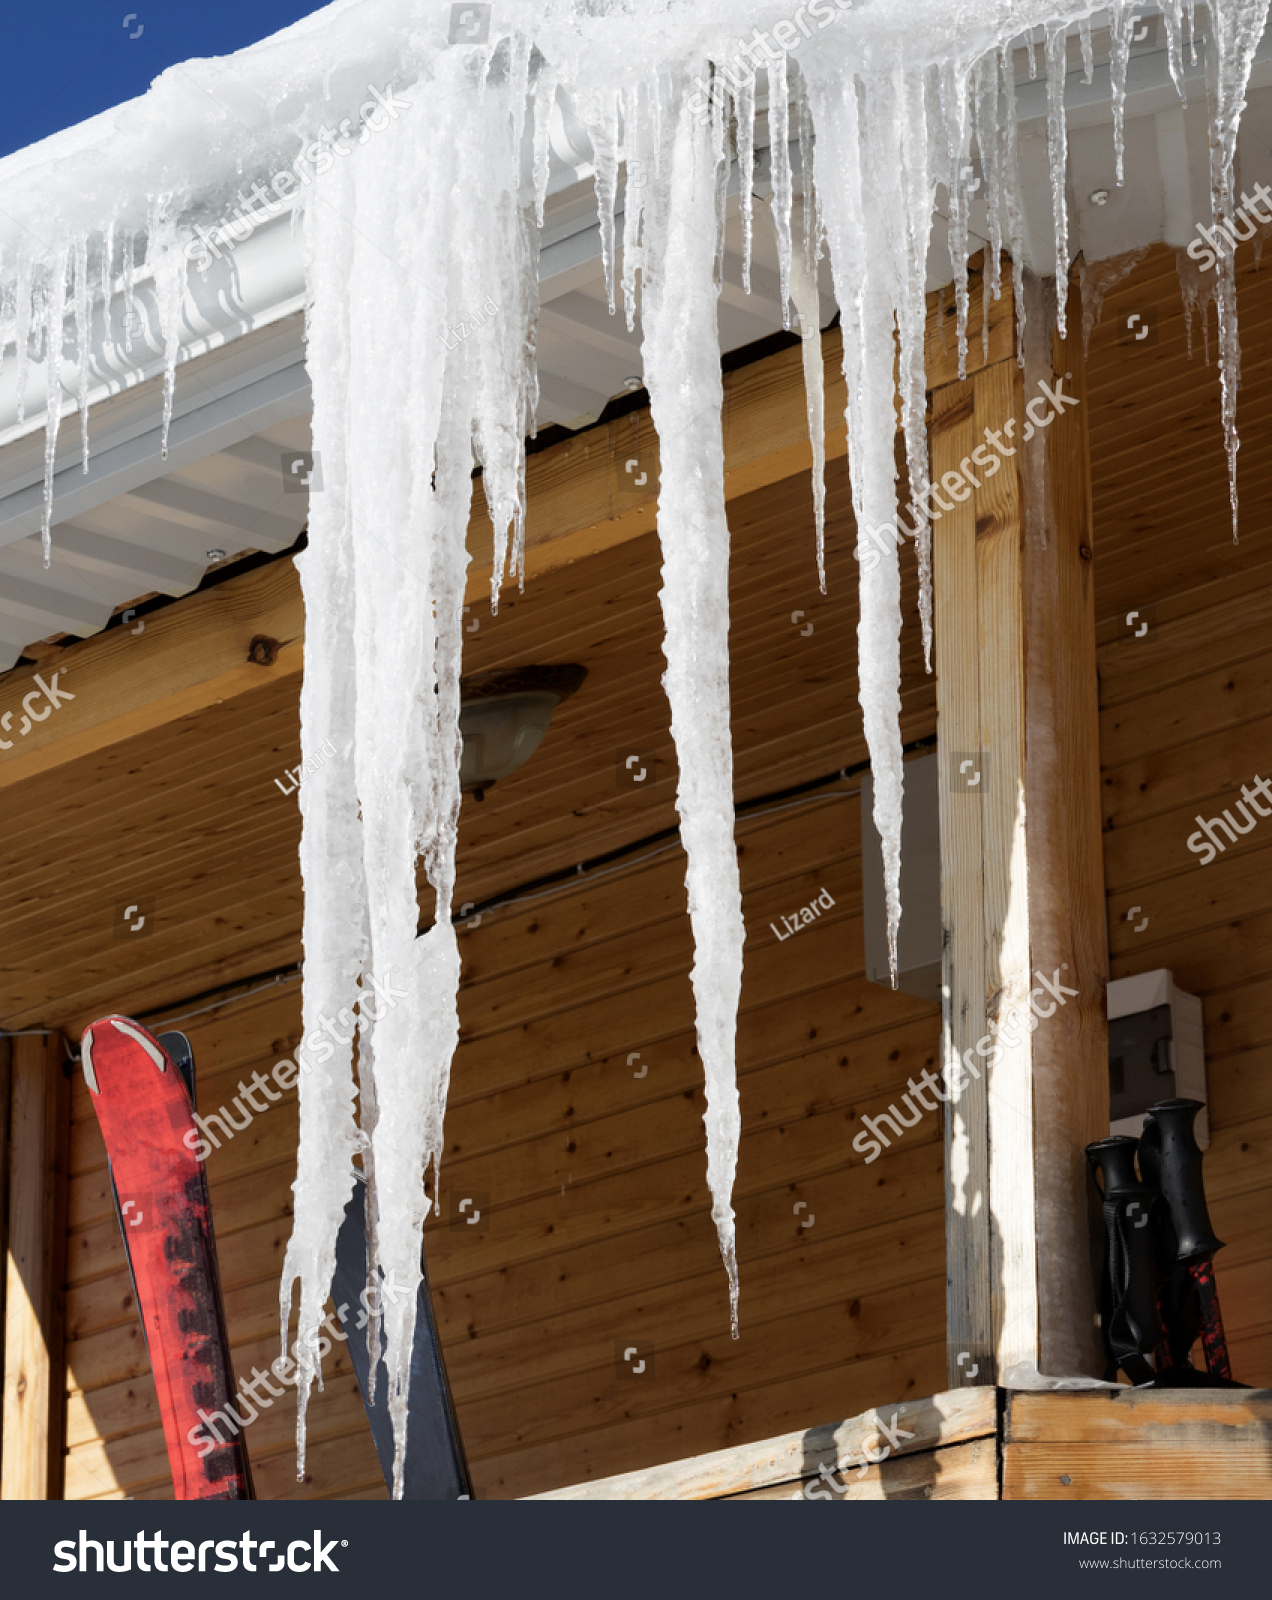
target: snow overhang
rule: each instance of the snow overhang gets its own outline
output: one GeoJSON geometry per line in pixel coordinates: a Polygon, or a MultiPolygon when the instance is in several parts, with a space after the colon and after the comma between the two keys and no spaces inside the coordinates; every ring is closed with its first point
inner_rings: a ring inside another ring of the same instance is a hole
{"type": "MultiPolygon", "coordinates": [[[[306,523],[308,499],[290,466],[308,449],[309,381],[304,362],[304,249],[291,198],[203,272],[192,260],[188,272],[167,458],[161,456],[163,340],[159,286],[143,271],[94,298],[89,375],[91,455],[82,469],[75,365],[64,359],[59,374],[61,419],[53,483],[53,559],[45,570],[39,544],[44,472],[46,381],[44,363],[30,363],[21,422],[11,314],[0,384],[0,671],[12,664],[26,645],[56,633],[91,634],[138,595],[188,593],[222,552],[286,550],[306,523]]],[[[122,181],[143,143],[158,137],[192,82],[247,127],[231,172],[222,115],[211,113],[203,150],[184,117],[168,165],[208,225],[229,214],[233,191],[286,168],[304,130],[353,110],[370,85],[405,84],[424,46],[395,37],[368,48],[345,3],[320,14],[333,42],[348,47],[324,88],[294,79],[289,54],[319,24],[316,17],[221,62],[195,62],[164,74],[145,97],[0,162],[0,185],[51,188],[51,207],[90,170],[102,185],[122,181]]],[[[1170,79],[1164,41],[1152,28],[1132,47],[1126,98],[1126,183],[1115,185],[1108,37],[1096,32],[1094,82],[1086,85],[1074,33],[1066,92],[1070,245],[1092,262],[1160,241],[1183,247],[1210,216],[1205,63],[1185,61],[1186,108],[1170,79]]],[[[582,426],[641,378],[640,337],[607,310],[590,146],[579,118],[560,100],[552,120],[548,193],[540,268],[539,425],[582,426]]],[[[732,351],[782,329],[777,260],[767,227],[757,226],[751,294],[743,292],[736,171],[720,311],[721,349],[732,351]]],[[[1045,275],[1055,269],[1044,82],[1032,79],[1025,50],[1016,59],[1027,265],[1045,275]]],[[[1257,52],[1239,148],[1238,188],[1272,177],[1272,35],[1257,52]]],[[[929,289],[951,282],[940,191],[928,271],[929,289]]],[[[123,189],[118,218],[141,226],[143,197],[123,189]]],[[[986,237],[985,207],[972,201],[973,249],[986,237]]],[[[834,311],[829,275],[822,266],[823,321],[834,311]]],[[[760,156],[755,190],[767,192],[767,162],[760,156]]],[[[767,143],[762,102],[757,141],[767,143]]]]}

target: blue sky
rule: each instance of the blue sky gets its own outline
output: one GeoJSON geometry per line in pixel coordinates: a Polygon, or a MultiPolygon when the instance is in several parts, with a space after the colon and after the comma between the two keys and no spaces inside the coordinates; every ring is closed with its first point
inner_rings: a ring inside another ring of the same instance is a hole
{"type": "Polygon", "coordinates": [[[162,69],[191,57],[224,55],[261,39],[323,7],[312,0],[8,0],[4,26],[5,82],[0,127],[0,157],[143,93],[162,69]]]}

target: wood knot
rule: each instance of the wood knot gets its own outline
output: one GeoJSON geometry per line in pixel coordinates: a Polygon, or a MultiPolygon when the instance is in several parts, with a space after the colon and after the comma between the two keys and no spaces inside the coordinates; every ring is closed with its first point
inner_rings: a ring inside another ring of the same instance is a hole
{"type": "Polygon", "coordinates": [[[1082,560],[1090,562],[1093,558],[1093,551],[1089,545],[1084,544],[1079,547],[1079,554],[1082,560]]]}
{"type": "Polygon", "coordinates": [[[251,664],[272,665],[277,659],[280,648],[278,641],[267,636],[257,635],[251,639],[247,659],[251,664]]]}

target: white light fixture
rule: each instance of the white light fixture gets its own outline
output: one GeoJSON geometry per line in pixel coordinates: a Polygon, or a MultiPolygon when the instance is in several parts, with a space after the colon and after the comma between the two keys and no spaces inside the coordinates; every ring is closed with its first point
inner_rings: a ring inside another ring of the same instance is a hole
{"type": "Polygon", "coordinates": [[[481,801],[487,788],[511,774],[532,756],[546,735],[553,712],[560,703],[578,690],[586,676],[586,668],[576,665],[519,668],[472,675],[461,680],[460,728],[463,744],[460,773],[461,789],[481,801]]]}

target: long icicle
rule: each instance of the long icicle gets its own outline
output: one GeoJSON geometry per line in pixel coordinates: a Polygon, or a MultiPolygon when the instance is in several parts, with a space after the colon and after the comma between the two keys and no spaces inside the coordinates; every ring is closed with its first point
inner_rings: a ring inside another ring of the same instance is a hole
{"type": "Polygon", "coordinates": [[[660,445],[658,527],[662,556],[665,677],[678,764],[677,806],[687,861],[686,879],[695,953],[691,979],[696,1003],[698,1044],[707,1091],[708,1179],[716,1228],[729,1283],[732,1330],[738,1337],[738,1282],[732,1189],[741,1130],[734,1055],[744,933],[734,824],[728,654],[729,533],[725,509],[721,379],[714,279],[715,233],[711,219],[717,180],[710,128],[696,124],[686,105],[685,85],[677,84],[667,115],[664,188],[646,204],[642,317],[644,370],[660,445]]]}

